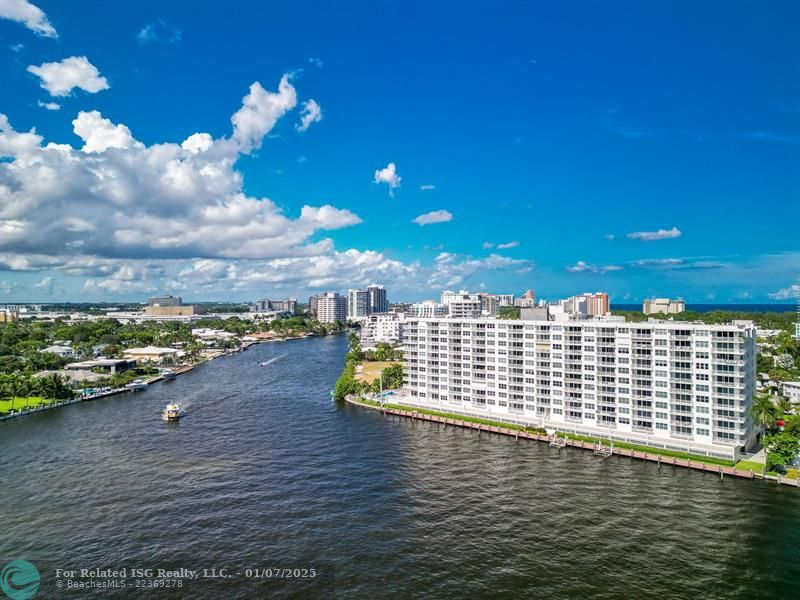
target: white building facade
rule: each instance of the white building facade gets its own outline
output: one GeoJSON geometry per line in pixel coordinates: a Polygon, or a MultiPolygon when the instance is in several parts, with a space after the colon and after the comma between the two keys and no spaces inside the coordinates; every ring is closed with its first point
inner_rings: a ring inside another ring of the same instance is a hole
{"type": "Polygon", "coordinates": [[[443,304],[432,301],[425,301],[412,304],[410,314],[412,317],[423,318],[437,318],[446,316],[447,312],[447,307],[443,304]]]}
{"type": "Polygon", "coordinates": [[[448,316],[455,318],[469,318],[481,316],[482,308],[480,294],[462,290],[458,292],[448,290],[441,293],[441,302],[446,308],[448,316]]]}
{"type": "Polygon", "coordinates": [[[757,430],[748,415],[755,388],[755,328],[751,325],[713,325],[667,322],[631,323],[599,320],[558,323],[543,321],[468,319],[411,319],[405,324],[404,337],[406,365],[401,403],[590,435],[734,460],[755,442],[757,430]]]}
{"type": "Polygon", "coordinates": [[[347,318],[350,320],[359,321],[366,318],[370,311],[370,300],[368,291],[359,289],[348,289],[347,306],[347,318]]]}
{"type": "Polygon", "coordinates": [[[366,349],[377,346],[378,343],[399,344],[403,338],[403,326],[405,322],[405,315],[402,313],[392,313],[375,313],[366,317],[362,325],[360,340],[362,348],[366,349]]]}
{"type": "Polygon", "coordinates": [[[643,303],[643,313],[648,315],[661,313],[666,314],[678,314],[685,311],[685,304],[683,300],[676,300],[664,298],[646,299],[643,303]]]}
{"type": "Polygon", "coordinates": [[[370,313],[381,313],[388,312],[389,308],[388,297],[387,292],[384,286],[379,284],[372,284],[367,287],[367,292],[369,296],[368,311],[370,313]]]}
{"type": "Polygon", "coordinates": [[[323,294],[317,295],[316,306],[316,316],[318,321],[322,323],[333,323],[337,322],[345,323],[347,318],[347,299],[336,292],[328,292],[323,294]]]}

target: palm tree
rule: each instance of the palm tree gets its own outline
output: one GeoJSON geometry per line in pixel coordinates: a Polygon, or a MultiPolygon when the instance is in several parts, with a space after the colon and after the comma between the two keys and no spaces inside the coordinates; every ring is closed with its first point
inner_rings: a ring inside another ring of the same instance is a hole
{"type": "Polygon", "coordinates": [[[765,394],[760,394],[755,399],[750,411],[751,415],[754,419],[763,429],[768,430],[773,427],[778,414],[778,409],[769,396],[765,394]]]}
{"type": "MultiPolygon", "coordinates": [[[[9,395],[9,391],[10,385],[7,381],[3,381],[5,382],[0,383],[0,399],[2,399],[9,395]]],[[[13,410],[13,395],[11,398],[11,406],[10,411],[13,410]]]]}
{"type": "Polygon", "coordinates": [[[14,377],[12,381],[12,412],[13,408],[14,402],[17,396],[22,397],[24,394],[25,400],[25,404],[24,409],[27,409],[28,402],[27,397],[27,389],[26,382],[22,375],[17,373],[14,377]]]}

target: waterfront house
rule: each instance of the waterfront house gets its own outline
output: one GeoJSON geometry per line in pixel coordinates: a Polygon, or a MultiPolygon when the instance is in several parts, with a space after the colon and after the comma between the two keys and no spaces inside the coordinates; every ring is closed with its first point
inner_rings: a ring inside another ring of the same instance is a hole
{"type": "Polygon", "coordinates": [[[69,346],[63,345],[52,345],[42,350],[41,352],[46,353],[50,353],[55,354],[64,358],[72,358],[76,356],[75,350],[69,346]]]}
{"type": "Polygon", "coordinates": [[[127,358],[136,360],[140,362],[167,363],[174,363],[183,353],[177,349],[151,346],[136,348],[130,348],[123,351],[123,355],[127,358]]]}

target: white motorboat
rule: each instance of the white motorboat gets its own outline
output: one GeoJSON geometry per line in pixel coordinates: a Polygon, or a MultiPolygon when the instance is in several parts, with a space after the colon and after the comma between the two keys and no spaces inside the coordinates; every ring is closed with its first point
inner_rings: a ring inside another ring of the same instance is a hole
{"type": "Polygon", "coordinates": [[[133,391],[141,391],[147,389],[147,385],[142,379],[137,379],[124,386],[127,389],[133,391]]]}
{"type": "Polygon", "coordinates": [[[162,418],[168,421],[177,420],[181,418],[184,414],[179,405],[173,403],[169,403],[165,408],[162,414],[162,418]]]}

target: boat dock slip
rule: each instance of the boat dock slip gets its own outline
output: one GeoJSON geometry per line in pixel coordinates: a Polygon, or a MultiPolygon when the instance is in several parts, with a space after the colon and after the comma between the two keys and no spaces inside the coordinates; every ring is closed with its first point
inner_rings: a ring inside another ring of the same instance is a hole
{"type": "Polygon", "coordinates": [[[784,478],[765,477],[750,470],[739,470],[732,466],[717,465],[695,460],[674,457],[614,446],[605,446],[601,443],[563,437],[521,429],[492,425],[426,413],[411,409],[402,409],[377,406],[363,402],[351,395],[345,399],[350,404],[382,412],[383,414],[449,425],[485,432],[493,433],[536,441],[549,443],[553,447],[569,447],[591,451],[604,457],[609,457],[614,455],[652,462],[662,465],[679,467],[717,474],[722,478],[729,476],[746,479],[771,479],[779,483],[800,488],[800,480],[788,480],[784,478]]]}

